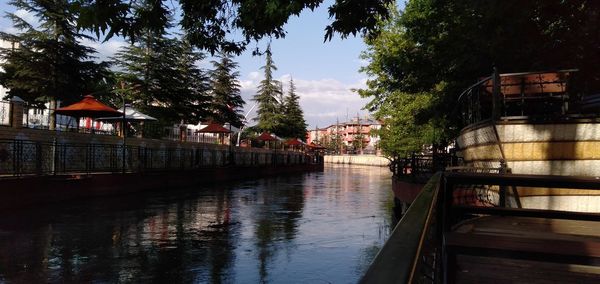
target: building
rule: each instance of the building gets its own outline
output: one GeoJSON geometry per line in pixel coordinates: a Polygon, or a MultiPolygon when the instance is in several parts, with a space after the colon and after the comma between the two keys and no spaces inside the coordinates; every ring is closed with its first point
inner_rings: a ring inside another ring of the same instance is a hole
{"type": "Polygon", "coordinates": [[[315,128],[307,132],[307,143],[315,143],[326,147],[335,152],[340,153],[373,154],[377,152],[380,136],[373,130],[379,130],[382,126],[380,122],[372,118],[368,117],[362,118],[358,116],[349,121],[337,123],[324,128],[315,128]]]}

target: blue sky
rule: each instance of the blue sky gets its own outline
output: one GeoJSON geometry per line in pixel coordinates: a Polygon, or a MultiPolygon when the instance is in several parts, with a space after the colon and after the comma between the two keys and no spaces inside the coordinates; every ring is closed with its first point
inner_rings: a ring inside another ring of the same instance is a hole
{"type": "MultiPolygon", "coordinates": [[[[274,74],[275,78],[282,80],[286,89],[290,76],[293,77],[296,86],[309,128],[322,127],[333,124],[338,120],[343,122],[347,116],[354,117],[358,114],[364,116],[368,113],[361,109],[368,100],[361,98],[350,89],[363,87],[367,76],[358,72],[362,63],[359,59],[360,52],[367,49],[361,38],[352,37],[342,40],[338,35],[331,41],[323,42],[324,29],[329,22],[327,11],[330,1],[326,1],[323,5],[314,11],[306,10],[297,17],[292,17],[285,26],[288,35],[282,39],[272,39],[271,46],[274,62],[278,69],[274,74]]],[[[254,104],[250,99],[255,94],[257,85],[263,77],[260,68],[264,63],[264,57],[251,55],[251,50],[257,46],[264,50],[270,39],[266,39],[256,43],[251,43],[247,51],[235,59],[239,62],[240,81],[242,88],[242,95],[247,103],[244,113],[254,104]]],[[[111,55],[120,47],[127,44],[123,39],[112,39],[106,43],[93,42],[84,43],[96,48],[102,59],[111,55]]],[[[0,29],[4,31],[11,30],[11,23],[3,17],[0,21],[0,29]]],[[[15,11],[13,7],[7,5],[5,1],[0,1],[0,11],[15,11]]],[[[202,62],[201,67],[209,67],[208,62],[202,62]]],[[[32,16],[22,13],[25,18],[32,16]]],[[[254,117],[252,112],[248,118],[254,117]]]]}

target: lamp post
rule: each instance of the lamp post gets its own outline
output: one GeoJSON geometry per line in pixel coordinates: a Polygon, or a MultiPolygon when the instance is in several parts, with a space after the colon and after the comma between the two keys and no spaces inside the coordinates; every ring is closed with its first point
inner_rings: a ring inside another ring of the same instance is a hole
{"type": "MultiPolygon", "coordinates": [[[[122,133],[122,141],[123,145],[122,158],[122,173],[125,174],[126,170],[126,139],[127,133],[125,127],[126,129],[126,111],[125,96],[124,92],[121,93],[123,108],[122,123],[121,127],[122,133]]],[[[121,81],[121,88],[124,89],[124,82],[121,81]]]]}
{"type": "Polygon", "coordinates": [[[240,147],[240,139],[241,133],[245,127],[247,120],[247,118],[248,116],[257,105],[257,103],[255,103],[247,113],[246,113],[242,122],[243,122],[242,126],[240,128],[238,133],[236,146],[240,147]]]}

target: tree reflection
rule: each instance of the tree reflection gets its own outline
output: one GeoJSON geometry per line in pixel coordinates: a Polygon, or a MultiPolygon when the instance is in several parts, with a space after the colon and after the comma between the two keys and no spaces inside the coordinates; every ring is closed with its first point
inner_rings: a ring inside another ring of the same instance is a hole
{"type": "Polygon", "coordinates": [[[256,241],[256,246],[258,250],[259,270],[259,276],[262,283],[268,282],[268,266],[276,250],[278,251],[283,248],[289,250],[297,232],[297,222],[302,216],[302,212],[304,205],[304,190],[302,180],[297,177],[282,177],[277,179],[273,179],[261,180],[265,184],[260,187],[267,188],[276,188],[276,190],[262,191],[258,198],[261,206],[257,207],[255,231],[256,241]]]}
{"type": "Polygon", "coordinates": [[[389,174],[386,169],[334,167],[328,172],[255,180],[209,188],[189,189],[185,191],[165,190],[161,192],[67,203],[45,208],[38,208],[0,216],[0,283],[97,282],[105,283],[152,282],[218,283],[295,282],[313,283],[318,281],[355,282],[370,261],[377,247],[382,245],[390,229],[391,196],[389,174]]]}
{"type": "Polygon", "coordinates": [[[0,219],[0,231],[11,232],[0,235],[0,279],[14,283],[81,282],[101,281],[112,282],[125,282],[150,280],[160,282],[179,282],[208,281],[219,283],[226,279],[231,267],[238,226],[230,221],[231,195],[225,190],[213,190],[210,195],[198,198],[166,200],[157,200],[150,196],[145,199],[133,198],[115,200],[107,199],[75,206],[68,210],[53,207],[0,219]]]}

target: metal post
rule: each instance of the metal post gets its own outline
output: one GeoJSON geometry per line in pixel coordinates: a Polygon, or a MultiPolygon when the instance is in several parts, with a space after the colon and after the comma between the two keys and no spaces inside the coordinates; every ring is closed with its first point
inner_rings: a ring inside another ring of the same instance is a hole
{"type": "MultiPolygon", "coordinates": [[[[127,136],[126,127],[126,115],[125,113],[126,109],[125,100],[125,96],[123,93],[122,95],[123,110],[122,123],[122,135],[123,133],[122,141],[123,145],[122,154],[122,173],[125,174],[126,170],[126,134],[127,136]]],[[[123,81],[122,83],[122,89],[123,87],[123,81]]]]}
{"type": "MultiPolygon", "coordinates": [[[[499,206],[502,207],[506,207],[506,186],[500,185],[499,188],[499,206]]],[[[503,175],[504,174],[507,172],[507,165],[505,160],[503,159],[501,159],[500,164],[499,174],[503,175]]]]}
{"type": "Polygon", "coordinates": [[[492,100],[492,120],[496,120],[499,116],[499,99],[501,90],[500,89],[501,80],[497,69],[494,67],[493,79],[492,100]]]}

